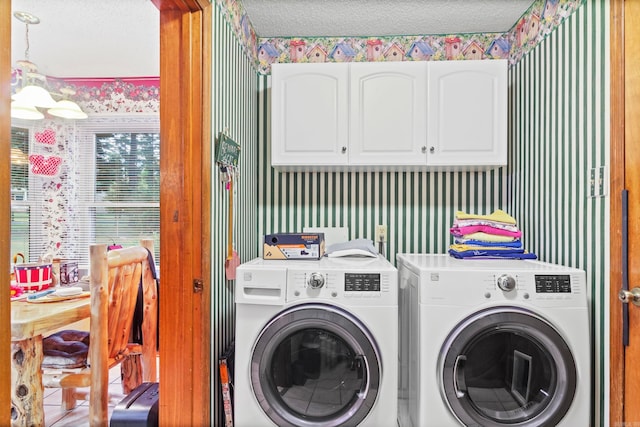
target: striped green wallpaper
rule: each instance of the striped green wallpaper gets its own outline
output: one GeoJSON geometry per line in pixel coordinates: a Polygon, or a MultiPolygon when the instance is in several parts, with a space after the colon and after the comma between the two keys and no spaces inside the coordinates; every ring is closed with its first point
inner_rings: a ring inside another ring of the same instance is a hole
{"type": "MultiPolygon", "coordinates": [[[[257,228],[256,189],[258,185],[256,157],[257,149],[257,72],[252,61],[247,58],[241,45],[218,7],[213,7],[212,84],[212,135],[217,138],[219,132],[224,132],[242,146],[237,175],[234,182],[234,203],[235,247],[244,262],[256,256],[257,228]]],[[[235,332],[233,286],[234,282],[226,280],[224,267],[227,254],[229,193],[222,182],[214,159],[210,162],[216,170],[212,171],[212,246],[212,293],[212,352],[213,356],[212,369],[213,425],[224,425],[217,366],[217,359],[234,339],[235,332]]]]}
{"type": "MultiPolygon", "coordinates": [[[[445,253],[451,241],[449,230],[456,210],[484,213],[488,213],[504,205],[506,190],[506,172],[503,168],[485,172],[336,172],[332,173],[314,172],[293,172],[281,173],[270,167],[269,150],[269,121],[265,120],[261,129],[259,169],[258,174],[262,179],[258,192],[260,226],[259,235],[275,232],[301,232],[304,227],[329,227],[334,226],[349,227],[351,238],[373,238],[376,224],[387,224],[389,241],[384,253],[390,261],[395,262],[395,254],[401,252],[445,253]]],[[[261,75],[261,116],[268,115],[269,95],[267,77],[261,75]]]]}
{"type": "MultiPolygon", "coordinates": [[[[270,77],[258,73],[243,53],[242,47],[218,8],[214,8],[213,43],[213,135],[227,128],[231,137],[243,145],[236,190],[235,245],[243,261],[259,256],[261,237],[267,233],[300,231],[307,226],[349,226],[351,238],[372,238],[376,224],[387,224],[389,236],[386,255],[393,262],[398,252],[444,253],[451,240],[448,233],[455,210],[484,213],[500,208],[512,214],[522,229],[525,247],[544,260],[583,268],[587,271],[592,313],[596,362],[594,368],[595,425],[605,425],[607,379],[605,373],[607,317],[606,297],[608,262],[608,197],[589,198],[588,178],[591,168],[608,165],[608,1],[589,0],[510,70],[510,163],[508,167],[482,172],[277,172],[270,165],[270,77]]],[[[213,356],[217,357],[232,340],[234,331],[233,283],[224,279],[224,261],[226,256],[228,193],[218,180],[213,186],[212,203],[213,268],[212,287],[213,356]]],[[[215,369],[212,386],[214,423],[222,424],[218,377],[215,369]]]]}
{"type": "Polygon", "coordinates": [[[605,396],[608,385],[605,363],[608,353],[608,310],[607,301],[609,249],[609,197],[590,197],[590,169],[609,165],[609,48],[608,44],[609,22],[609,3],[601,0],[588,0],[568,19],[510,70],[511,132],[507,210],[519,219],[527,244],[542,260],[586,269],[592,316],[591,328],[594,333],[594,375],[595,425],[604,425],[608,412],[605,396]]]}

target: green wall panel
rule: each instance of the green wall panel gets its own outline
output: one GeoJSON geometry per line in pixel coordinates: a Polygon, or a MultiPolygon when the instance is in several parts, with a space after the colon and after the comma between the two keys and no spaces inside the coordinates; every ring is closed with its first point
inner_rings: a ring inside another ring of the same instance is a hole
{"type": "MultiPolygon", "coordinates": [[[[234,180],[234,246],[243,262],[256,256],[257,220],[256,191],[258,179],[256,175],[257,131],[257,72],[252,61],[247,58],[241,45],[218,7],[213,7],[212,62],[212,152],[215,153],[215,143],[220,132],[224,132],[241,146],[240,157],[234,180]]],[[[212,158],[212,227],[211,231],[212,299],[212,367],[213,425],[224,425],[220,388],[217,366],[217,359],[235,338],[235,317],[233,286],[235,282],[226,280],[224,267],[227,255],[229,192],[221,179],[223,175],[212,158]]]]}
{"type": "Polygon", "coordinates": [[[609,196],[591,197],[590,175],[592,169],[609,166],[609,84],[608,71],[609,57],[608,36],[609,30],[608,1],[589,0],[510,70],[511,146],[509,173],[508,209],[520,222],[529,247],[544,261],[586,269],[592,318],[590,326],[593,334],[594,356],[593,381],[595,408],[595,425],[604,425],[609,408],[605,405],[608,382],[605,365],[608,353],[608,307],[607,302],[609,246],[609,196]]]}

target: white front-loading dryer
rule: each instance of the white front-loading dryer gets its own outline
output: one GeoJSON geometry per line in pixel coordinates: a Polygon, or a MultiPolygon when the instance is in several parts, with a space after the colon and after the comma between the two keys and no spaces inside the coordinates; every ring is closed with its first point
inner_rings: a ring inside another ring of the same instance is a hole
{"type": "Polygon", "coordinates": [[[490,427],[517,426],[589,426],[591,414],[591,353],[586,276],[584,271],[537,261],[456,259],[448,255],[398,254],[400,295],[400,359],[399,426],[439,427],[460,425],[490,427]]]}
{"type": "Polygon", "coordinates": [[[397,415],[398,331],[398,293],[396,268],[384,258],[324,258],[317,261],[255,259],[238,267],[235,292],[236,312],[235,368],[234,373],[234,420],[237,427],[283,426],[366,426],[375,427],[396,425],[397,415]]]}

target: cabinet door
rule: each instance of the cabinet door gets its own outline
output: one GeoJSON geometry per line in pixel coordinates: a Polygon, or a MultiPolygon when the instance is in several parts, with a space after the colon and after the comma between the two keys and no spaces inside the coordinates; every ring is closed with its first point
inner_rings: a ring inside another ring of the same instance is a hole
{"type": "Polygon", "coordinates": [[[428,85],[429,95],[428,151],[427,164],[437,166],[494,166],[507,165],[507,60],[487,60],[479,61],[439,61],[429,63],[428,85]]]}
{"type": "Polygon", "coordinates": [[[402,62],[400,63],[352,63],[350,70],[350,128],[349,163],[355,165],[426,165],[427,97],[427,86],[426,82],[427,62],[402,62]]]}
{"type": "Polygon", "coordinates": [[[348,64],[325,63],[321,64],[272,64],[272,165],[338,165],[347,163],[348,123],[348,64]]]}

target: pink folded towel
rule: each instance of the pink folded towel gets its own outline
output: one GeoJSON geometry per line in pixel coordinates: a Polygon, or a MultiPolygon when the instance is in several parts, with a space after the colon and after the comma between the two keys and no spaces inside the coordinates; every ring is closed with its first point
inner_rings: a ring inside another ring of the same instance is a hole
{"type": "Polygon", "coordinates": [[[483,232],[483,233],[520,238],[522,234],[520,230],[516,231],[511,231],[485,225],[474,225],[470,226],[466,226],[462,227],[455,226],[450,229],[451,234],[458,237],[478,232],[483,232]]]}

